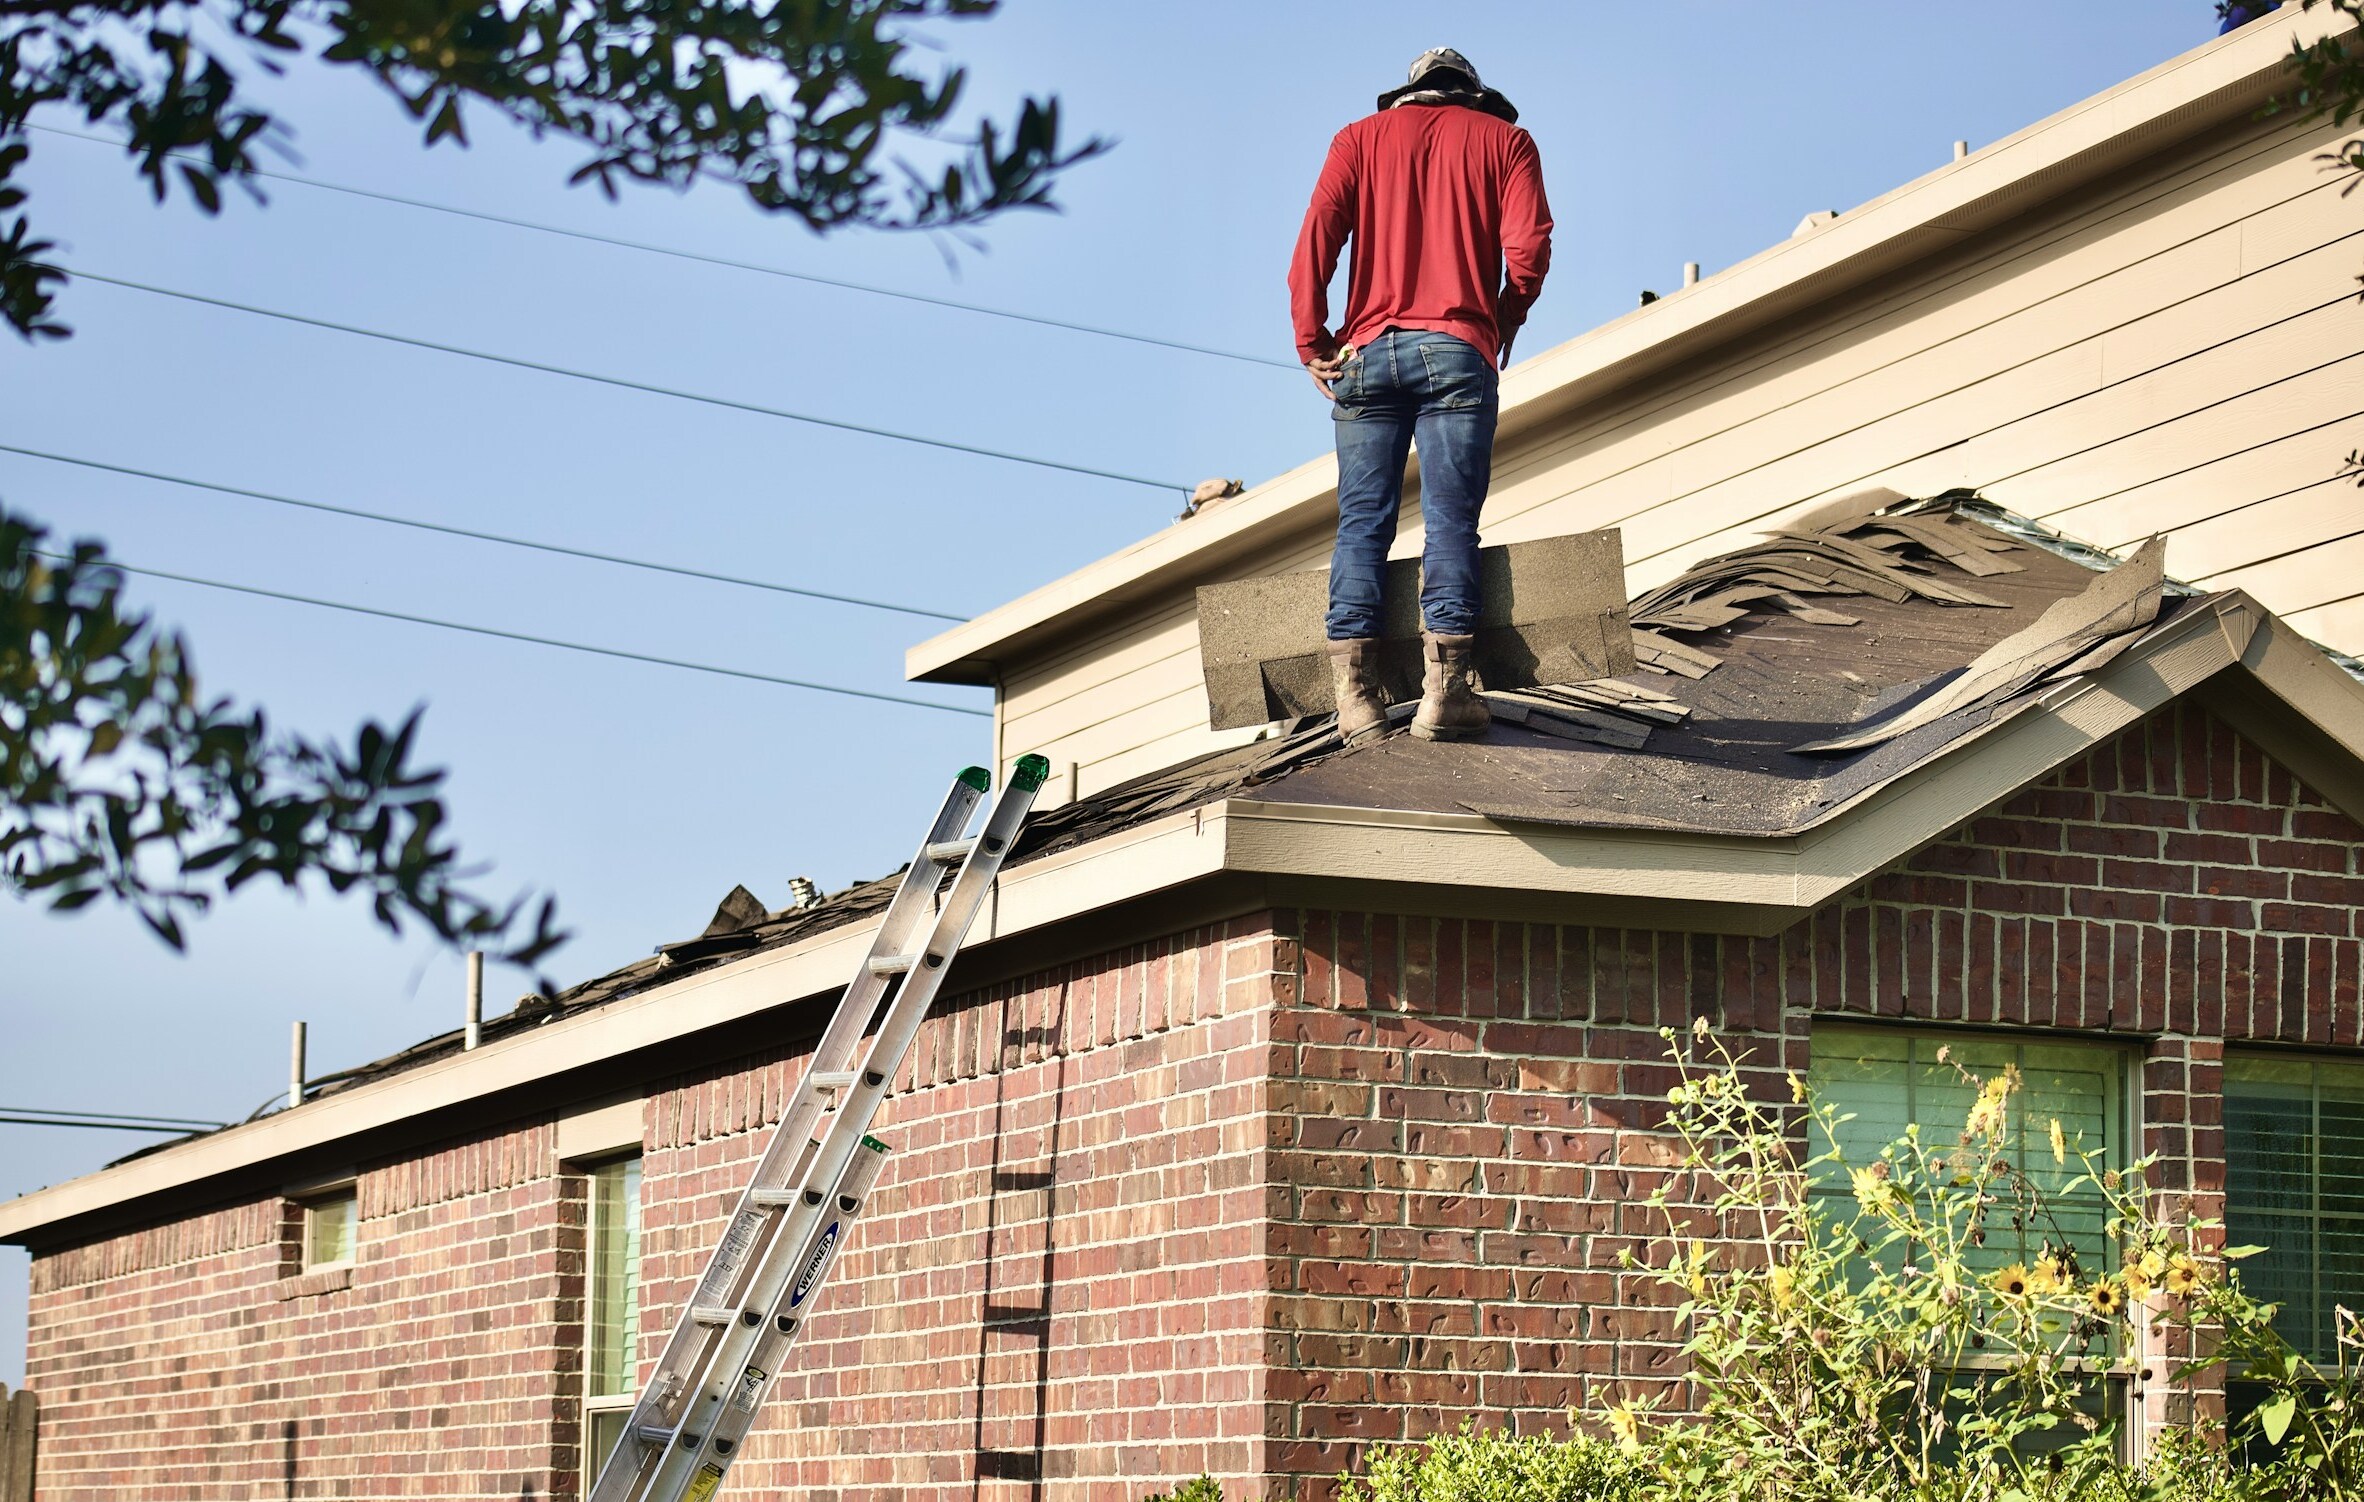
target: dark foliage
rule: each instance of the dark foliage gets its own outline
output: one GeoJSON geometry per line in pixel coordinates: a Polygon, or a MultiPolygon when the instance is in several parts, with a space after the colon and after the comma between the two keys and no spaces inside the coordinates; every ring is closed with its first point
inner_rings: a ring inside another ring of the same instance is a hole
{"type": "Polygon", "coordinates": [[[349,749],[273,732],[261,712],[203,698],[184,642],[123,606],[121,577],[96,543],[82,540],[63,552],[46,548],[44,530],[0,509],[0,888],[71,912],[105,896],[131,906],[164,943],[184,946],[183,920],[260,877],[294,888],[313,875],[335,892],[367,894],[379,922],[396,934],[414,920],[449,942],[488,949],[507,962],[532,966],[563,941],[546,898],[527,920],[523,898],[500,906],[467,891],[457,852],[443,835],[442,771],[412,765],[417,713],[392,730],[364,723],[349,749]]]}
{"type": "Polygon", "coordinates": [[[208,213],[220,210],[223,184],[249,177],[256,149],[286,129],[241,91],[236,63],[246,58],[274,71],[298,54],[367,71],[423,123],[425,143],[467,140],[462,106],[470,104],[589,148],[573,180],[595,180],[612,196],[620,180],[683,186],[703,178],[731,183],[766,210],[792,214],[817,232],[842,227],[961,229],[1010,208],[1049,208],[1055,175],[1104,148],[1096,138],[1062,152],[1056,99],[1024,99],[1009,120],[951,134],[964,79],[961,69],[926,66],[912,27],[991,14],[995,0],[147,0],[0,0],[0,315],[27,339],[66,333],[50,314],[63,272],[45,262],[53,243],[33,237],[18,181],[31,143],[23,128],[38,107],[117,133],[159,200],[178,187],[208,213]],[[902,142],[931,149],[924,166],[893,155],[902,142]]]}

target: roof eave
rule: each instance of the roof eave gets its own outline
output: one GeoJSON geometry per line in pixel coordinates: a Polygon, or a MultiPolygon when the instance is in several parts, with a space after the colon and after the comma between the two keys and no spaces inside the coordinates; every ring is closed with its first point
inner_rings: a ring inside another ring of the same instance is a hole
{"type": "MultiPolygon", "coordinates": [[[[1505,440],[1631,382],[1833,297],[2098,179],[2174,142],[2247,115],[2271,97],[2294,40],[2311,40],[2351,28],[2334,12],[2289,6],[2274,16],[2224,35],[1691,286],[1521,363],[1503,377],[1501,431],[1505,440]]],[[[1335,494],[1335,457],[1326,455],[909,649],[905,675],[913,681],[989,684],[998,665],[1111,610],[1216,578],[1285,537],[1322,525],[1335,494]]]]}

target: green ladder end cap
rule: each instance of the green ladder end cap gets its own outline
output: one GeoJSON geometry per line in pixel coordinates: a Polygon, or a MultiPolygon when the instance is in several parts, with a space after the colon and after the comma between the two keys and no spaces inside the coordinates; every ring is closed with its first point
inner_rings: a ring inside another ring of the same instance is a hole
{"type": "Polygon", "coordinates": [[[1048,759],[1038,754],[1029,753],[1018,758],[1013,774],[1013,784],[1024,791],[1035,791],[1042,787],[1049,777],[1050,765],[1048,759]]]}
{"type": "Polygon", "coordinates": [[[863,1146],[873,1151],[884,1154],[890,1151],[887,1144],[874,1137],[865,1135],[861,1140],[863,1146]]]}
{"type": "Polygon", "coordinates": [[[989,792],[991,788],[991,774],[986,768],[970,765],[959,774],[959,780],[979,793],[989,792]]]}

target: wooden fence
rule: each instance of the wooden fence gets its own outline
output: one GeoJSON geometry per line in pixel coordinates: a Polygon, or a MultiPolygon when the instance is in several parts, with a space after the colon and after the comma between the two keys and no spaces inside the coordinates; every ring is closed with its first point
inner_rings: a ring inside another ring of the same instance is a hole
{"type": "Polygon", "coordinates": [[[0,1385],[0,1502],[33,1502],[37,1403],[35,1394],[28,1390],[11,1394],[5,1385],[0,1385]]]}

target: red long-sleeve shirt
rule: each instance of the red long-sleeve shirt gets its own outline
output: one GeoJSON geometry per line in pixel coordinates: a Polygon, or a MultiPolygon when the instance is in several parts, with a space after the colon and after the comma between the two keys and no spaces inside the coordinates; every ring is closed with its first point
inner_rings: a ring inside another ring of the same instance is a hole
{"type": "Polygon", "coordinates": [[[1527,131],[1474,108],[1410,103],[1375,114],[1341,129],[1330,146],[1292,260],[1289,277],[1296,344],[1302,360],[1329,355],[1341,344],[1361,345],[1390,326],[1446,332],[1477,347],[1491,360],[1522,324],[1548,272],[1552,224],[1535,146],[1527,131]],[[1351,237],[1347,306],[1335,334],[1328,325],[1327,285],[1351,237]]]}

